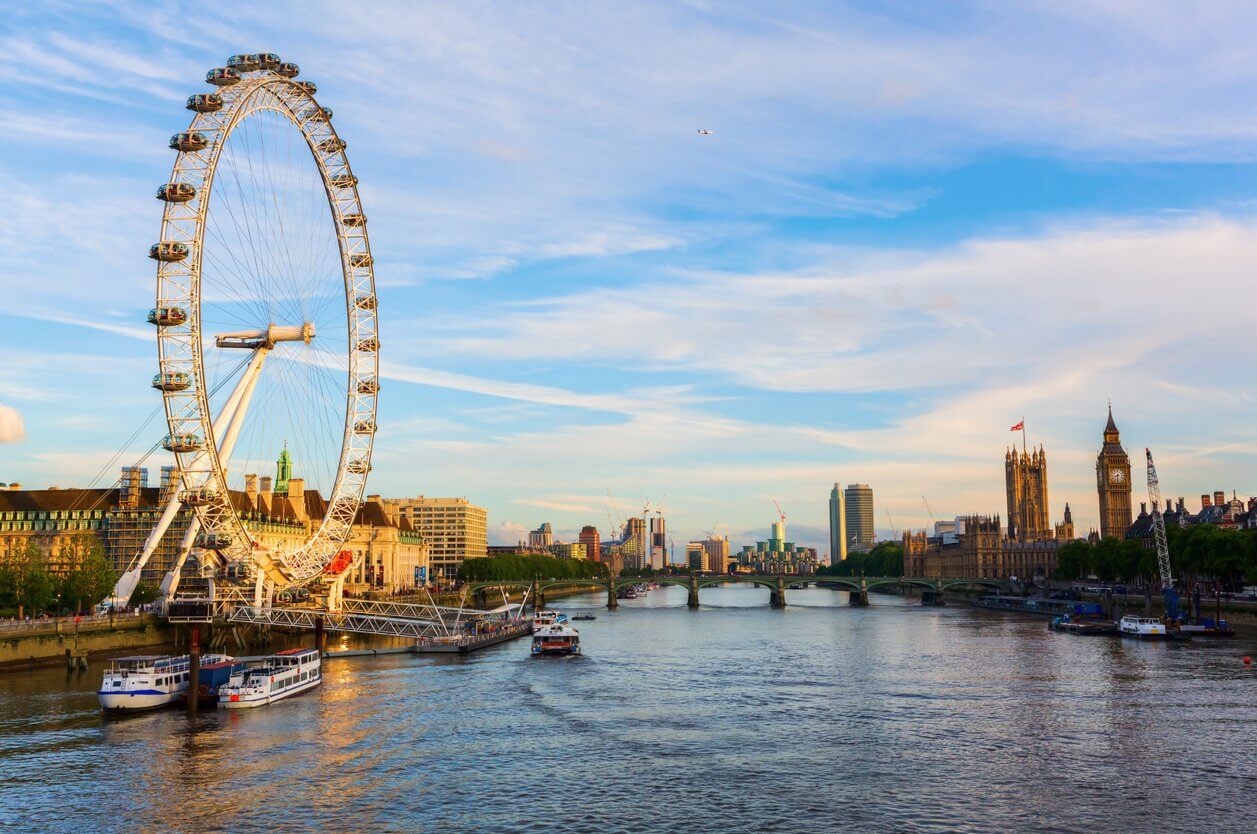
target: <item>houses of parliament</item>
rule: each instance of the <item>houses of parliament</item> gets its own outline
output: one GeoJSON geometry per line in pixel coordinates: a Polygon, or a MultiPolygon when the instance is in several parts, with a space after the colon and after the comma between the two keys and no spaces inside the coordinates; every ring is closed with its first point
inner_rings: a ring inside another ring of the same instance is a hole
{"type": "MultiPolygon", "coordinates": [[[[1056,568],[1059,546],[1076,538],[1071,509],[1066,503],[1061,521],[1054,525],[1050,522],[1047,454],[1041,444],[1038,449],[1010,448],[1004,453],[1007,520],[1005,527],[999,515],[971,515],[958,517],[954,522],[936,523],[935,533],[905,531],[903,542],[906,575],[927,577],[967,577],[1028,580],[1036,576],[1051,576],[1056,568]]],[[[1099,538],[1123,538],[1131,525],[1131,468],[1110,408],[1096,467],[1101,526],[1099,538]]]]}

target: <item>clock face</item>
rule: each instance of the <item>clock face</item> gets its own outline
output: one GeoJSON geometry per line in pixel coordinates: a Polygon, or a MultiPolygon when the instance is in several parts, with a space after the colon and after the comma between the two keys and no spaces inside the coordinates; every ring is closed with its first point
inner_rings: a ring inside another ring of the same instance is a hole
{"type": "Polygon", "coordinates": [[[1111,469],[1109,473],[1109,479],[1112,484],[1121,484],[1125,482],[1125,474],[1123,470],[1119,469],[1111,469]]]}

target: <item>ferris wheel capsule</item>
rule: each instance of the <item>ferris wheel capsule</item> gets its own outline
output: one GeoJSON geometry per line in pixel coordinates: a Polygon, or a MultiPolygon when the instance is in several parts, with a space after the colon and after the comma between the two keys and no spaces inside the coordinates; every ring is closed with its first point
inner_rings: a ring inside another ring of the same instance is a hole
{"type": "Polygon", "coordinates": [[[376,426],[374,420],[363,420],[354,424],[354,432],[357,434],[370,434],[376,432],[376,426]]]}
{"type": "Polygon", "coordinates": [[[367,310],[372,310],[376,309],[378,301],[374,295],[364,294],[356,297],[355,305],[358,309],[367,310]]]}
{"type": "Polygon", "coordinates": [[[349,256],[349,260],[350,266],[355,268],[370,267],[372,264],[372,255],[368,252],[362,252],[358,253],[354,253],[349,256]]]}
{"type": "Polygon", "coordinates": [[[297,64],[289,62],[281,62],[274,71],[280,76],[291,79],[296,77],[299,73],[299,68],[297,64]]]}
{"type": "Polygon", "coordinates": [[[225,87],[232,86],[239,83],[241,79],[239,72],[229,67],[220,67],[209,70],[206,74],[205,79],[207,83],[219,87],[225,87]]]}
{"type": "Polygon", "coordinates": [[[188,316],[187,311],[181,307],[164,306],[151,309],[146,320],[151,324],[161,327],[178,326],[186,323],[188,316]]]}
{"type": "Polygon", "coordinates": [[[189,374],[182,372],[173,372],[171,373],[160,373],[154,376],[152,380],[151,387],[164,392],[168,392],[183,391],[189,388],[191,384],[191,378],[189,374]]]}
{"type": "Polygon", "coordinates": [[[181,262],[189,256],[189,249],[184,243],[176,241],[162,241],[150,247],[149,258],[164,262],[181,262]]]}
{"type": "Polygon", "coordinates": [[[228,548],[232,543],[232,538],[229,534],[223,533],[210,533],[202,532],[196,538],[195,545],[200,548],[207,550],[218,551],[228,548]]]}
{"type": "Polygon", "coordinates": [[[163,201],[173,203],[183,203],[188,202],[195,198],[197,192],[195,187],[190,184],[182,182],[162,184],[157,190],[156,198],[163,201]]]}
{"type": "Polygon", "coordinates": [[[315,121],[327,121],[331,119],[333,115],[332,109],[328,107],[316,107],[308,110],[303,114],[305,119],[315,121]]]}
{"type": "Polygon", "coordinates": [[[316,145],[317,149],[324,153],[330,154],[342,151],[347,147],[347,143],[338,137],[323,140],[316,145]]]}
{"type": "Polygon", "coordinates": [[[344,225],[348,227],[355,228],[365,226],[366,222],[365,215],[358,213],[350,213],[342,216],[341,220],[344,225]]]}
{"type": "Polygon", "coordinates": [[[378,379],[372,377],[370,378],[365,378],[359,381],[357,387],[357,393],[364,395],[373,395],[378,393],[379,389],[378,379]]]}
{"type": "Polygon", "coordinates": [[[341,174],[329,178],[328,182],[331,187],[339,189],[344,188],[350,188],[355,186],[359,183],[357,177],[350,174],[341,174]]]}
{"type": "Polygon", "coordinates": [[[184,453],[200,451],[204,445],[200,437],[191,433],[174,433],[166,436],[163,440],[162,445],[168,451],[178,453],[184,453]]]}
{"type": "Polygon", "coordinates": [[[216,93],[210,93],[206,94],[194,94],[187,99],[186,105],[186,109],[201,113],[207,113],[216,112],[222,109],[223,105],[222,97],[216,93]]]}
{"type": "Polygon", "coordinates": [[[180,493],[179,498],[180,502],[186,505],[194,507],[204,506],[213,502],[217,499],[218,495],[216,490],[208,487],[199,487],[194,489],[186,490],[180,493]]]}
{"type": "Polygon", "coordinates": [[[311,96],[317,95],[317,86],[314,82],[307,80],[294,82],[295,86],[299,88],[311,96]]]}
{"type": "Polygon", "coordinates": [[[257,62],[259,69],[270,71],[278,69],[282,62],[279,56],[273,53],[259,53],[254,56],[257,62]]]}
{"type": "Polygon", "coordinates": [[[370,353],[378,351],[379,345],[378,339],[374,337],[370,337],[358,341],[356,346],[358,351],[361,352],[370,353]]]}
{"type": "Polygon", "coordinates": [[[229,57],[227,63],[227,67],[239,73],[245,73],[257,71],[259,69],[258,56],[254,54],[237,54],[229,57]]]}
{"type": "Polygon", "coordinates": [[[200,151],[206,148],[209,143],[205,135],[199,132],[182,132],[172,136],[169,143],[169,147],[174,150],[185,152],[191,152],[200,151]]]}

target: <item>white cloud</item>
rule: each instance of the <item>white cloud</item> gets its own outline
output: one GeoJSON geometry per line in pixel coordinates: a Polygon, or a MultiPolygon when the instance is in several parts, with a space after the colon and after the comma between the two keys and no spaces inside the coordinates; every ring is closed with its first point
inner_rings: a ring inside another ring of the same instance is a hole
{"type": "Polygon", "coordinates": [[[15,409],[9,406],[0,404],[0,443],[18,443],[24,440],[26,435],[25,428],[21,414],[15,409]]]}

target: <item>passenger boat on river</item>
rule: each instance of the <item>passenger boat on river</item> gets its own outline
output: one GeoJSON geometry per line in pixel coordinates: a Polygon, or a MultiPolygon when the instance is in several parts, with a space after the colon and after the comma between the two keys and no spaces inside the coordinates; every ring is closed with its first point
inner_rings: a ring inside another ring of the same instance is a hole
{"type": "MultiPolygon", "coordinates": [[[[117,658],[111,661],[103,675],[101,685],[97,693],[102,709],[111,712],[135,712],[160,708],[174,703],[182,697],[189,686],[190,656],[151,655],[117,658]]],[[[201,663],[212,666],[224,662],[230,663],[233,658],[220,654],[202,655],[201,663]]]]}
{"type": "Polygon", "coordinates": [[[556,623],[542,627],[534,632],[531,649],[531,654],[535,656],[542,655],[577,655],[581,653],[579,632],[566,623],[560,624],[556,623]]]}
{"type": "Polygon", "coordinates": [[[321,659],[318,650],[306,648],[286,650],[263,658],[240,671],[232,674],[228,682],[219,687],[218,707],[236,709],[263,706],[305,692],[321,684],[321,659]]]}

